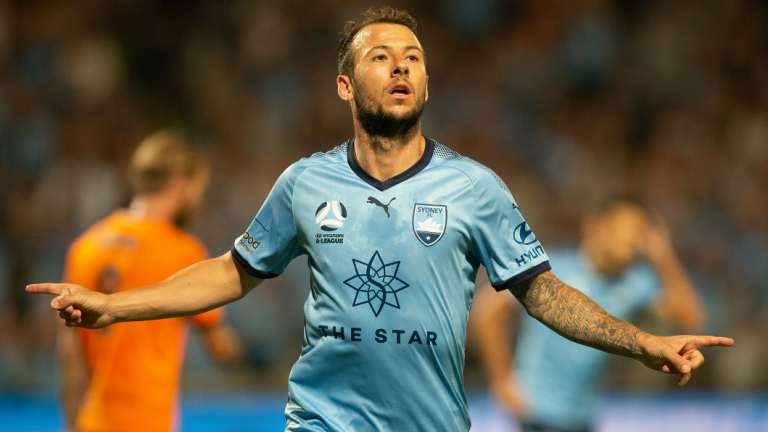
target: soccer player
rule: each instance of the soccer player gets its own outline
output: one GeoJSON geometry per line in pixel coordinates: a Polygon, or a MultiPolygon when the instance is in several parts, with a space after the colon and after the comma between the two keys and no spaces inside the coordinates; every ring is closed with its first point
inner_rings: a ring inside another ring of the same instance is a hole
{"type": "MultiPolygon", "coordinates": [[[[181,136],[170,132],[160,132],[150,136],[139,145],[132,158],[131,173],[134,196],[128,209],[115,212],[93,226],[75,241],[68,255],[65,278],[70,282],[88,286],[102,294],[127,293],[136,288],[161,281],[181,269],[206,258],[205,248],[198,240],[180,229],[198,202],[207,185],[208,167],[204,160],[191,149],[181,136]]],[[[188,321],[177,319],[118,324],[102,331],[61,328],[58,347],[62,370],[62,398],[68,430],[84,431],[167,431],[173,429],[188,321]]],[[[216,360],[229,363],[237,358],[239,350],[237,340],[230,328],[223,323],[221,308],[191,317],[191,322],[199,328],[209,351],[216,360]]]]}
{"type": "Polygon", "coordinates": [[[289,377],[286,429],[292,431],[466,431],[470,425],[463,385],[464,350],[467,322],[477,269],[483,265],[497,290],[511,290],[530,313],[565,336],[594,347],[640,360],[650,368],[680,373],[685,381],[703,361],[700,346],[733,344],[732,339],[706,336],[656,337],[610,315],[578,291],[561,282],[551,273],[547,255],[530,231],[508,189],[492,171],[422,134],[420,116],[428,96],[425,52],[417,38],[415,20],[405,12],[386,7],[368,11],[346,26],[338,50],[337,93],[351,108],[354,137],[331,150],[301,160],[288,167],[279,178],[254,219],[227,254],[193,265],[158,284],[141,289],[107,295],[73,284],[32,284],[27,291],[56,295],[51,304],[67,325],[99,328],[127,320],[144,320],[198,313],[239,299],[265,279],[278,276],[293,258],[307,254],[311,274],[305,308],[304,344],[289,377]]]}
{"type": "MultiPolygon", "coordinates": [[[[616,317],[626,319],[645,309],[651,308],[686,332],[699,330],[704,320],[700,302],[675,254],[666,228],[660,221],[654,222],[642,208],[630,202],[617,201],[584,218],[581,244],[578,249],[568,249],[550,254],[550,261],[559,278],[582,291],[616,317]]],[[[496,399],[519,420],[523,431],[579,432],[592,430],[597,409],[600,379],[608,358],[605,353],[572,343],[554,333],[532,318],[523,318],[516,347],[517,365],[513,372],[510,367],[507,326],[515,311],[514,303],[499,301],[489,288],[478,295],[474,312],[474,321],[480,355],[485,364],[491,390],[496,399]]]]}

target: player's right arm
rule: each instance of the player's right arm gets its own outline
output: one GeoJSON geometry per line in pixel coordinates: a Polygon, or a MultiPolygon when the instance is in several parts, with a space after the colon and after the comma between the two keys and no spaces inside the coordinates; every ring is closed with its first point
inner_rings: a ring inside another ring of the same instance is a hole
{"type": "Polygon", "coordinates": [[[146,320],[193,315],[221,306],[241,298],[262,281],[262,280],[244,271],[229,252],[221,256],[194,264],[178,272],[162,282],[139,289],[107,294],[100,293],[75,284],[59,283],[30,284],[26,288],[27,292],[51,294],[55,296],[51,303],[52,308],[58,311],[67,326],[74,327],[101,328],[118,322],[146,320]]]}
{"type": "Polygon", "coordinates": [[[515,318],[520,318],[512,301],[502,301],[491,287],[481,287],[473,308],[474,318],[473,322],[478,350],[489,384],[490,389],[495,399],[516,416],[520,417],[524,414],[525,408],[524,398],[517,384],[512,366],[511,354],[509,346],[509,339],[508,324],[515,318]]]}
{"type": "Polygon", "coordinates": [[[284,171],[275,184],[261,208],[245,232],[236,239],[232,250],[218,257],[196,263],[178,272],[162,282],[143,288],[110,294],[98,293],[78,285],[50,283],[27,285],[27,291],[33,293],[47,293],[55,296],[51,304],[68,326],[99,328],[123,321],[134,321],[195,315],[231,302],[244,296],[264,279],[278,276],[292,259],[301,253],[292,207],[293,186],[301,169],[299,162],[284,171]]]}

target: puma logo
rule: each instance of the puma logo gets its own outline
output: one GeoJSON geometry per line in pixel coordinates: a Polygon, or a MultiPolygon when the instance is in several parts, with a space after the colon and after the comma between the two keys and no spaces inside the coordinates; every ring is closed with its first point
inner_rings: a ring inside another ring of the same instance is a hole
{"type": "Polygon", "coordinates": [[[390,216],[389,211],[389,207],[392,202],[397,198],[393,197],[386,205],[384,204],[376,198],[371,196],[369,196],[367,200],[367,203],[376,205],[377,206],[382,208],[385,212],[388,219],[390,216]]]}

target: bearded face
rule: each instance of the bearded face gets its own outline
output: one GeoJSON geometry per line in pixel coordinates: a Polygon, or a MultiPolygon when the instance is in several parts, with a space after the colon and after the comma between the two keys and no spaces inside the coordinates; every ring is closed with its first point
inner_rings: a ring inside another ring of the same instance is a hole
{"type": "MultiPolygon", "coordinates": [[[[393,109],[385,105],[385,102],[367,89],[364,84],[353,81],[355,85],[354,99],[357,117],[366,133],[373,137],[394,138],[407,136],[418,123],[424,108],[425,100],[423,95],[414,97],[414,102],[404,109],[393,109]]],[[[392,91],[408,96],[407,84],[397,80],[392,85],[399,88],[392,91]]]]}
{"type": "Polygon", "coordinates": [[[406,26],[388,23],[379,23],[366,26],[356,35],[351,44],[354,55],[354,66],[352,75],[340,77],[340,97],[351,102],[354,116],[366,133],[373,137],[392,138],[407,136],[417,128],[425,103],[428,98],[425,59],[420,43],[413,32],[406,26]]]}

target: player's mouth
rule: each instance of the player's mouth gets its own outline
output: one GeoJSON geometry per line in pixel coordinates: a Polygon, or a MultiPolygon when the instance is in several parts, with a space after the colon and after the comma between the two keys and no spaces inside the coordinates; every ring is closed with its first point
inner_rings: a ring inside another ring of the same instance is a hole
{"type": "Polygon", "coordinates": [[[396,99],[404,99],[411,95],[412,93],[411,87],[404,83],[398,83],[391,86],[387,89],[387,93],[396,99]]]}

